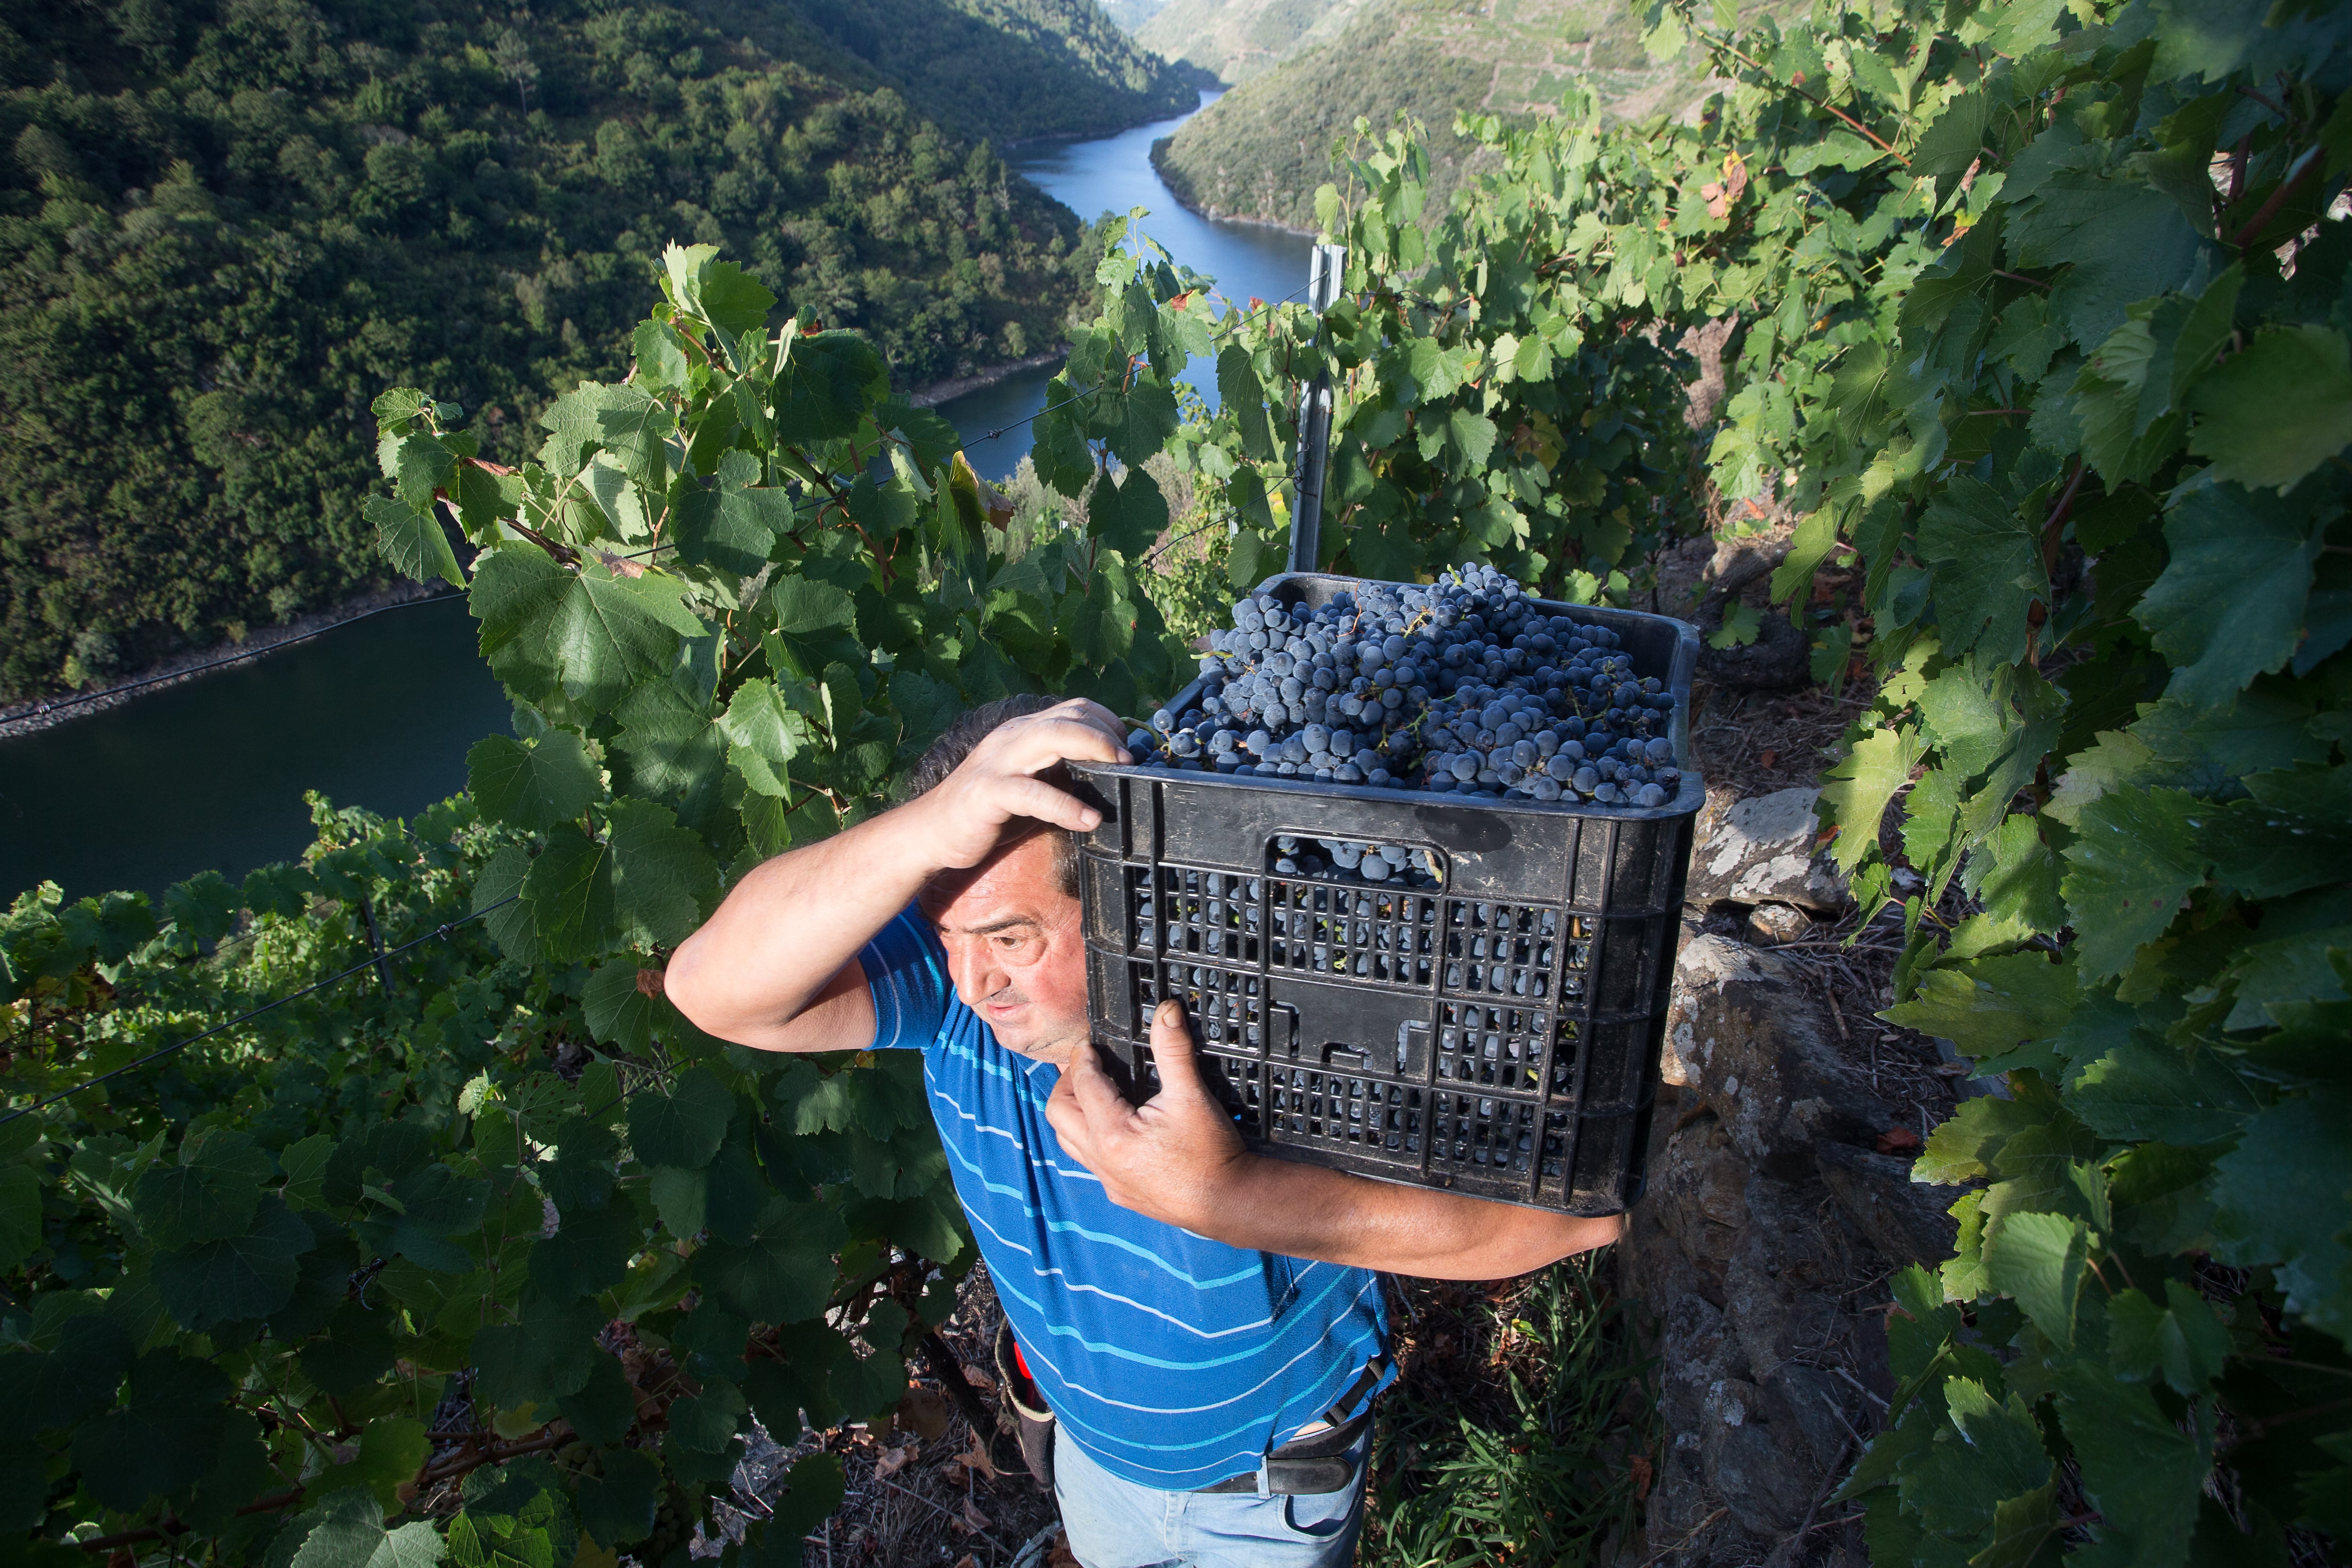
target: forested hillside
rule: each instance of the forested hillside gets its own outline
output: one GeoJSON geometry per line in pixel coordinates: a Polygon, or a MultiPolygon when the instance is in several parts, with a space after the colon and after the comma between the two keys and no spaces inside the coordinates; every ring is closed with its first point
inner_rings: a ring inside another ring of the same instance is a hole
{"type": "Polygon", "coordinates": [[[1342,30],[1364,0],[1171,0],[1134,29],[1139,42],[1170,58],[1189,62],[1211,71],[1228,83],[1238,84],[1267,69],[1305,42],[1320,41],[1342,30]]]}
{"type": "Polygon", "coordinates": [[[1093,0],[799,0],[799,7],[815,26],[882,73],[927,113],[971,132],[998,138],[1102,134],[1143,121],[1186,112],[1197,102],[1194,73],[1173,65],[1126,36],[1093,0]]]}
{"type": "MultiPolygon", "coordinates": [[[[1314,227],[1313,191],[1329,176],[1331,142],[1360,116],[1384,128],[1399,111],[1411,112],[1428,128],[1433,201],[1448,200],[1475,146],[1451,131],[1457,111],[1491,111],[1513,119],[1551,110],[1572,84],[1591,89],[1612,115],[1630,117],[1680,107],[1697,93],[1698,74],[1687,62],[1659,68],[1642,50],[1637,18],[1614,0],[1370,0],[1356,6],[1309,0],[1279,0],[1255,9],[1262,31],[1288,9],[1328,11],[1319,26],[1300,28],[1296,50],[1247,80],[1182,128],[1155,155],[1163,176],[1186,204],[1208,214],[1314,227]]],[[[1153,38],[1187,0],[1176,0],[1142,35],[1153,38]]]]}
{"type": "Polygon", "coordinates": [[[12,7],[0,29],[0,700],[97,679],[184,642],[205,643],[335,600],[380,573],[357,511],[373,468],[365,405],[384,381],[430,382],[462,402],[487,456],[511,458],[539,441],[536,415],[554,388],[620,371],[628,331],[665,242],[722,241],[773,289],[875,342],[901,387],[1028,353],[1054,342],[1088,280],[1068,263],[1079,230],[1071,216],[1010,174],[978,139],[1141,121],[1192,100],[1177,70],[1141,54],[1081,0],[897,0],[902,34],[961,49],[960,91],[940,59],[873,46],[826,7],[544,5],[529,12],[385,0],[114,0],[83,6],[12,7]]]}

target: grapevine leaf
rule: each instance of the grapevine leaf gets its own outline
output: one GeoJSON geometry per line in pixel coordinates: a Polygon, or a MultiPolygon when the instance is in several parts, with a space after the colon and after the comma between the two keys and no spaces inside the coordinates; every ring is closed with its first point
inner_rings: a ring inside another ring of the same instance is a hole
{"type": "Polygon", "coordinates": [[[2254,798],[2234,802],[2207,816],[2202,844],[2213,861],[2215,880],[2222,887],[2252,900],[2277,898],[2341,879],[2343,867],[2352,863],[2352,769],[2307,766],[2253,774],[2243,782],[2254,798]]]}
{"type": "Polygon", "coordinates": [[[2074,1339],[2077,1301],[2085,1270],[2088,1243],[2087,1228],[2082,1220],[2046,1213],[2011,1213],[1988,1235],[1984,1252],[1988,1279],[1995,1289],[2015,1299],[2042,1333],[2062,1347],[2072,1347],[2074,1339]]]}
{"type": "Polygon", "coordinates": [[[1108,471],[1097,479],[1088,499],[1088,533],[1131,558],[1140,556],[1166,529],[1169,521],[1167,503],[1157,484],[1145,468],[1138,466],[1128,468],[1123,479],[1116,480],[1108,471]]]}
{"type": "Polygon", "coordinates": [[[1908,168],[1913,177],[1933,177],[1937,183],[1936,200],[1940,206],[1966,170],[1979,159],[1991,109],[1989,94],[1961,93],[1951,101],[1920,136],[1911,154],[1908,168]]]}
{"type": "Polygon", "coordinates": [[[1935,567],[1932,591],[1948,657],[1974,650],[1982,663],[2010,665],[2022,660],[2031,635],[2026,617],[2032,604],[2050,595],[2036,532],[1996,490],[1973,479],[1958,479],[1928,508],[1918,527],[1917,552],[1935,567]]]}
{"type": "Polygon", "coordinates": [[[1969,1568],[2053,1568],[2060,1560],[2064,1524],[2055,1502],[2056,1484],[2053,1482],[2019,1496],[2004,1499],[1995,1506],[1991,1542],[1969,1560],[1969,1568]]]}
{"type": "Polygon", "coordinates": [[[669,1407],[671,1438],[685,1448],[702,1453],[719,1453],[736,1436],[739,1425],[749,1408],[740,1387],[722,1380],[705,1383],[701,1395],[676,1400],[669,1407]]]}
{"type": "Polygon", "coordinates": [[[706,1228],[709,1186],[706,1170],[656,1164],[651,1168],[650,1196],[664,1227],[674,1236],[695,1237],[706,1228]]]}
{"type": "Polygon", "coordinates": [[[1906,1467],[1901,1487],[1906,1500],[1934,1530],[1965,1537],[1977,1536],[1992,1523],[1997,1500],[2032,1491],[2050,1480],[2052,1465],[2029,1411],[2014,1394],[2002,1403],[1974,1378],[1954,1376],[1944,1381],[1942,1391],[1949,1413],[1950,1429],[1937,1433],[1933,1444],[1917,1463],[1906,1467]]]}
{"type": "Polygon", "coordinates": [[[2084,981],[2096,981],[2122,972],[2140,946],[2164,933],[2187,893],[2203,881],[2207,863],[2200,844],[2199,803],[2181,790],[2122,788],[2101,796],[2083,810],[2078,824],[2079,837],[2064,850],[2070,866],[2061,884],[2078,938],[2075,947],[2084,981]]]}
{"type": "Polygon", "coordinates": [[[26,1166],[14,1165],[0,1169],[0,1273],[14,1269],[43,1245],[42,1189],[37,1174],[26,1166]]]}
{"type": "Polygon", "coordinates": [[[749,1374],[750,1365],[746,1360],[746,1344],[751,1330],[749,1321],[705,1300],[677,1323],[670,1335],[673,1351],[687,1373],[698,1382],[721,1380],[740,1385],[749,1374]]]}
{"type": "Polygon", "coordinates": [[[158,1247],[189,1247],[244,1234],[274,1173],[268,1157],[247,1134],[231,1130],[218,1129],[191,1134],[182,1147],[179,1164],[152,1167],[141,1176],[134,1190],[133,1205],[141,1231],[158,1247]]]}
{"type": "Polygon", "coordinates": [[[2007,816],[1969,856],[1959,875],[1963,889],[1984,904],[1987,913],[2032,932],[2054,932],[2065,925],[2065,910],[2060,892],[2058,859],[2044,841],[2036,818],[2026,813],[2007,816]]]}
{"type": "Polygon", "coordinates": [[[25,1534],[37,1530],[49,1519],[49,1478],[42,1462],[47,1456],[25,1438],[6,1438],[0,1442],[0,1530],[25,1534]]]}
{"type": "Polygon", "coordinates": [[[601,709],[610,706],[635,680],[672,668],[679,637],[702,637],[708,628],[684,606],[678,580],[649,572],[638,576],[618,576],[602,563],[591,563],[574,574],[537,551],[505,549],[493,552],[476,573],[471,604],[481,626],[481,650],[500,678],[528,699],[539,699],[556,688],[601,709]]]}
{"type": "Polygon", "coordinates": [[[430,505],[416,510],[394,498],[372,494],[365,499],[362,510],[367,521],[374,528],[377,549],[395,569],[414,581],[439,578],[460,589],[466,584],[436,510],[430,505]]]}
{"type": "Polygon", "coordinates": [[[834,634],[856,626],[856,608],[848,595],[834,584],[813,578],[793,577],[777,583],[771,590],[767,601],[776,618],[776,632],[767,644],[772,651],[780,647],[787,657],[780,660],[772,650],[771,660],[782,674],[814,678],[825,668],[835,645],[834,634]]]}
{"type": "Polygon", "coordinates": [[[373,1214],[356,1227],[366,1244],[382,1255],[404,1257],[426,1269],[461,1275],[471,1268],[471,1258],[451,1237],[474,1232],[479,1226],[489,1196],[488,1182],[464,1176],[436,1160],[429,1161],[370,1194],[373,1214]]]}
{"type": "Polygon", "coordinates": [[[2103,1560],[2144,1568],[2173,1568],[2187,1557],[2202,1483],[2212,1459],[2205,1445],[2164,1413],[2146,1386],[2120,1381],[2087,1358],[2058,1373],[2060,1418],[2079,1466],[2084,1494],[2103,1518],[2092,1530],[2095,1540],[2126,1548],[2101,1552],[2103,1560]]]}
{"type": "Polygon", "coordinates": [[[786,1495],[779,1500],[767,1530],[782,1533],[788,1542],[814,1531],[838,1510],[846,1495],[845,1476],[838,1455],[818,1452],[797,1459],[786,1476],[786,1495]]]}
{"type": "Polygon", "coordinates": [[[666,807],[640,801],[616,801],[610,811],[608,837],[614,903],[625,936],[644,947],[675,946],[696,930],[717,904],[719,892],[719,868],[698,835],[677,826],[674,814],[666,807]]]}
{"type": "Polygon", "coordinates": [[[2238,1146],[2218,1162],[2211,1196],[2217,1207],[2213,1224],[2216,1258],[2239,1266],[2272,1263],[2286,1293],[2288,1309],[2342,1338],[2352,1331],[2352,1314],[2339,1282],[2352,1258],[2343,1222],[2352,1193],[2352,1105],[2337,1091],[2314,1091],[2286,1099],[2250,1118],[2238,1146]]]}
{"type": "Polygon", "coordinates": [[[600,1475],[582,1477],[576,1495],[582,1528],[609,1552],[616,1552],[641,1542],[653,1532],[664,1479],[658,1464],[641,1449],[607,1448],[599,1455],[600,1475]]]}
{"type": "Polygon", "coordinates": [[[42,1410],[46,1425],[60,1427],[72,1426],[109,1407],[134,1359],[135,1349],[122,1327],[113,1318],[89,1313],[72,1317],[64,1323],[54,1349],[0,1360],[28,1407],[42,1410]]]}
{"type": "MultiPolygon", "coordinates": [[[[632,384],[618,387],[597,414],[600,441],[609,459],[617,459],[624,473],[636,487],[641,497],[660,497],[669,488],[668,443],[676,429],[676,418],[668,407],[642,388],[632,384]]],[[[600,467],[588,472],[607,471],[600,467]]],[[[606,505],[608,515],[615,509],[606,505]]]]}
{"type": "Polygon", "coordinates": [[[209,1363],[184,1357],[169,1349],[149,1352],[131,1366],[123,1405],[79,1427],[73,1436],[72,1459],[86,1489],[104,1506],[128,1512],[144,1506],[152,1497],[176,1492],[202,1479],[213,1459],[234,1387],[226,1374],[209,1363]]]}
{"type": "Polygon", "coordinates": [[[527,1405],[548,1405],[585,1387],[599,1353],[595,1338],[605,1323],[602,1313],[592,1300],[560,1301],[527,1289],[517,1304],[514,1323],[486,1325],[473,1336],[472,1357],[478,1371],[475,1387],[476,1395],[501,1410],[516,1410],[527,1405]]]}
{"type": "Polygon", "coordinates": [[[1229,343],[1216,355],[1216,379],[1222,407],[1234,415],[1244,455],[1256,461],[1271,461],[1276,458],[1274,437],[1266,416],[1265,394],[1247,349],[1237,343],[1229,343]]]}
{"type": "Polygon", "coordinates": [[[650,1045],[656,1012],[653,999],[639,984],[640,966],[635,958],[625,954],[596,969],[582,994],[582,1008],[594,1038],[625,1055],[639,1055],[650,1045]]]}
{"type": "Polygon", "coordinates": [[[720,1081],[706,1068],[691,1067],[679,1074],[668,1096],[648,1092],[633,1096],[628,1102],[629,1142],[632,1151],[644,1163],[696,1171],[708,1164],[722,1142],[733,1107],[733,1098],[720,1081]]]}
{"type": "Polygon", "coordinates": [[[833,1287],[835,1270],[832,1253],[845,1238],[838,1210],[827,1205],[793,1203],[780,1196],[772,1200],[761,1215],[750,1243],[739,1247],[715,1243],[695,1258],[695,1273],[721,1304],[754,1321],[797,1321],[821,1312],[833,1287]]]}
{"type": "Polygon", "coordinates": [[[640,321],[631,338],[635,363],[635,383],[646,388],[667,391],[683,391],[689,380],[689,364],[683,338],[670,324],[655,318],[640,321]]]}
{"type": "Polygon", "coordinates": [[[592,1373],[581,1389],[559,1399],[559,1410],[583,1441],[600,1446],[621,1443],[637,1420],[635,1392],[618,1359],[607,1353],[594,1358],[592,1373]]]}
{"type": "Polygon", "coordinates": [[[762,678],[746,681],[735,693],[725,713],[717,721],[717,728],[729,741],[729,757],[748,786],[758,793],[780,800],[789,796],[790,761],[815,739],[806,718],[785,700],[774,681],[762,678]]]}
{"type": "Polygon", "coordinates": [[[361,1435],[358,1452],[349,1462],[327,1468],[306,1484],[306,1495],[314,1499],[339,1488],[358,1487],[373,1490],[380,1509],[389,1511],[400,1507],[399,1488],[414,1479],[430,1455],[433,1441],[423,1422],[411,1417],[392,1416],[371,1420],[361,1435]]]}
{"type": "Polygon", "coordinates": [[[2269,326],[2257,332],[2247,348],[2204,375],[2189,394],[2189,405],[2200,417],[2188,440],[2190,451],[2211,459],[2213,477],[2253,489],[2274,487],[2283,492],[2352,443],[2352,347],[2341,332],[2318,324],[2269,326]]]}
{"type": "Polygon", "coordinates": [[[529,1265],[531,1283],[551,1300],[565,1300],[594,1294],[619,1283],[626,1273],[630,1258],[642,1244],[643,1235],[633,1208],[624,1204],[562,1214],[556,1234],[532,1242],[529,1265]]]}
{"type": "Polygon", "coordinates": [[[167,889],[163,900],[165,913],[180,935],[198,944],[212,945],[235,930],[240,907],[238,893],[217,871],[207,870],[167,889]]]}
{"type": "MultiPolygon", "coordinates": [[[[2224,977],[2236,992],[2234,1004],[2223,1025],[2231,1031],[2258,1030],[2270,1026],[2284,1009],[2310,1003],[2342,1002],[2347,998],[2331,960],[2352,946],[2352,924],[2311,930],[2244,947],[2233,958],[2224,977]]],[[[2264,921],[2269,929],[2282,929],[2286,922],[2264,921]]]]}
{"type": "Polygon", "coordinates": [[[689,567],[706,566],[739,576],[752,576],[763,568],[777,539],[791,531],[794,517],[792,498],[783,489],[760,487],[761,467],[757,459],[740,450],[730,450],[720,459],[715,485],[688,484],[677,502],[667,536],[677,544],[679,563],[689,567]]]}
{"type": "Polygon", "coordinates": [[[331,1491],[286,1528],[294,1540],[285,1568],[436,1568],[445,1552],[441,1536],[431,1523],[418,1520],[387,1531],[383,1523],[383,1509],[370,1489],[341,1488],[331,1491]]]}
{"type": "Polygon", "coordinates": [[[2053,1073],[2057,1060],[2046,1047],[2021,1049],[2054,1037],[2074,1010],[2080,994],[2071,964],[2053,963],[2038,950],[1928,970],[1919,976],[1919,988],[1912,1001],[1888,1008],[1881,1016],[1904,1026],[1951,1039],[1963,1054],[1978,1059],[1980,1071],[2007,1071],[2025,1066],[2053,1073]]]}
{"type": "Polygon", "coordinates": [[[2192,490],[2168,516],[2164,530],[2170,557],[2163,573],[2143,595],[2132,613],[2175,667],[2168,693],[2202,709],[2222,705],[2261,673],[2280,668],[2295,651],[2313,570],[2324,536],[2299,510],[2276,500],[2216,485],[2192,490]]]}
{"type": "Polygon", "coordinates": [[[1920,752],[1916,731],[1888,728],[1865,735],[1824,775],[1821,799],[1840,829],[1832,847],[1832,858],[1841,869],[1851,873],[1877,847],[1878,827],[1888,802],[1908,781],[1920,752]]]}
{"type": "Polygon", "coordinates": [[[533,921],[537,938],[549,956],[562,959],[590,957],[609,950],[620,934],[615,908],[612,857],[608,849],[568,822],[550,830],[546,848],[531,862],[520,889],[533,921]]]}
{"type": "MultiPolygon", "coordinates": [[[[642,395],[627,388],[585,381],[572,391],[560,395],[541,416],[541,424],[551,433],[541,448],[540,459],[549,473],[561,479],[569,479],[579,474],[603,442],[602,413],[605,408],[620,406],[642,395]]],[[[493,562],[511,552],[501,549],[491,556],[493,562]]]]}
{"type": "Polygon", "coordinates": [[[2066,1093],[2068,1105],[2103,1138],[2137,1142],[2155,1140],[2185,1146],[2233,1136],[2260,1103],[2252,1088],[2215,1052],[2204,1049],[2189,1059],[2168,1045],[2137,1037],[2086,1067],[2066,1093]]]}
{"type": "Polygon", "coordinates": [[[718,260],[718,247],[710,245],[681,247],[673,243],[666,247],[663,257],[667,290],[680,311],[705,321],[730,335],[738,337],[762,328],[769,311],[778,303],[774,294],[736,263],[718,260]]]}
{"type": "Polygon", "coordinates": [[[777,438],[783,443],[829,439],[850,436],[857,431],[865,407],[887,395],[889,371],[879,353],[858,334],[844,331],[829,331],[792,336],[774,385],[777,438]]]}
{"type": "Polygon", "coordinates": [[[292,1299],[299,1275],[299,1257],[315,1244],[310,1227],[274,1195],[263,1198],[246,1232],[155,1255],[151,1267],[154,1285],[173,1319],[189,1332],[206,1332],[216,1326],[269,1316],[292,1299]]]}
{"type": "Polygon", "coordinates": [[[2127,306],[2150,295],[2179,288],[2189,279],[2199,256],[2200,237],[2175,203],[2144,185],[2084,170],[2061,170],[2009,211],[2008,234],[2012,266],[2026,268],[2064,266],[2069,269],[2051,289],[2049,306],[2070,337],[2087,350],[2102,342],[2123,322],[2127,306]]]}
{"type": "Polygon", "coordinates": [[[553,727],[529,743],[496,734],[478,742],[467,753],[468,788],[484,817],[534,833],[579,817],[603,792],[597,769],[578,731],[553,727]]]}
{"type": "Polygon", "coordinates": [[[504,901],[522,895],[533,863],[529,851],[518,844],[501,847],[482,868],[475,879],[472,906],[501,952],[519,963],[529,964],[540,962],[543,952],[531,903],[504,901]]]}
{"type": "MultiPolygon", "coordinates": [[[[658,679],[635,686],[614,710],[623,728],[613,743],[625,763],[627,794],[677,798],[681,820],[697,823],[717,804],[725,778],[723,739],[706,707],[675,679],[658,679]]],[[[615,777],[616,793],[624,781],[615,777]]]]}
{"type": "Polygon", "coordinates": [[[2135,1288],[2123,1290],[2109,1303],[2108,1357],[2118,1375],[2144,1382],[2160,1373],[2171,1389],[2184,1396],[2201,1394],[2220,1373],[2231,1346],[2228,1331],[2201,1296],[2179,1279],[2165,1280],[2165,1305],[2159,1306],[2135,1288]]]}
{"type": "Polygon", "coordinates": [[[893,672],[888,684],[891,701],[901,716],[905,728],[899,749],[902,759],[919,758],[955,719],[962,706],[952,688],[913,670],[902,669],[893,672]]]}

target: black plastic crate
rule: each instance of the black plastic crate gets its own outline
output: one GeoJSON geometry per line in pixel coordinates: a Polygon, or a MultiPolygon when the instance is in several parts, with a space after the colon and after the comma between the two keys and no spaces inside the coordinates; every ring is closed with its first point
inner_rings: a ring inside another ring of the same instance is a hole
{"type": "MultiPolygon", "coordinates": [[[[1157,1090],[1148,1020],[1162,996],[1179,996],[1244,1140],[1268,1154],[1583,1215],[1617,1213],[1640,1196],[1693,827],[1705,789],[1689,760],[1687,702],[1699,645],[1693,626],[1661,616],[1543,602],[1545,610],[1618,632],[1639,676],[1658,675],[1677,700],[1670,732],[1682,778],[1675,799],[1651,809],[1454,797],[1383,788],[1139,767],[1073,764],[1077,787],[1105,811],[1101,826],[1080,839],[1092,1025],[1109,1068],[1137,1100],[1157,1090]],[[1408,887],[1275,872],[1280,835],[1370,840],[1432,852],[1437,885],[1408,887]]],[[[1295,574],[1269,580],[1259,591],[1312,607],[1357,584],[1349,578],[1295,574]]],[[[1197,686],[1170,704],[1180,712],[1197,697],[1197,686]]]]}

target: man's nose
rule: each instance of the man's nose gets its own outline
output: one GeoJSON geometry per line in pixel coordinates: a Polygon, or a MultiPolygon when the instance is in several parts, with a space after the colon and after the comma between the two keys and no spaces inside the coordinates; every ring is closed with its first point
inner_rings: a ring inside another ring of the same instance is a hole
{"type": "Polygon", "coordinates": [[[969,1007],[976,1007],[985,999],[1004,987],[1008,978],[991,957],[988,944],[984,941],[959,942],[949,948],[949,967],[959,998],[969,1007]]]}

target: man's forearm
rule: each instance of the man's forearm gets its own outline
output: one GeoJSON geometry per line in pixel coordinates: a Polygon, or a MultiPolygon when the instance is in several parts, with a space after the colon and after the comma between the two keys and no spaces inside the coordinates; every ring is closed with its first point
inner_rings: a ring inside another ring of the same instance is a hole
{"type": "Polygon", "coordinates": [[[1255,1154],[1236,1164],[1203,1223],[1187,1227],[1235,1247],[1425,1278],[1486,1279],[1516,1276],[1619,1238],[1622,1217],[1581,1218],[1474,1198],[1454,1193],[1402,1185],[1255,1154]]]}
{"type": "Polygon", "coordinates": [[[908,905],[939,868],[914,811],[902,807],[762,864],[742,879],[709,921],[675,952],[667,968],[666,993],[699,1027],[724,1039],[763,1048],[790,1048],[781,1033],[884,926],[908,905]]]}

